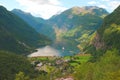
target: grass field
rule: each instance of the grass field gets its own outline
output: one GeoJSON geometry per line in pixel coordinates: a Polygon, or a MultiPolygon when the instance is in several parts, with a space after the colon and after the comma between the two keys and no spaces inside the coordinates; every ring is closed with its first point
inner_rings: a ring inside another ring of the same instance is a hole
{"type": "Polygon", "coordinates": [[[74,66],[79,65],[88,61],[89,61],[89,60],[91,56],[90,54],[77,54],[79,55],[72,56],[68,56],[64,57],[64,59],[70,60],[69,63],[70,65],[74,66]]]}

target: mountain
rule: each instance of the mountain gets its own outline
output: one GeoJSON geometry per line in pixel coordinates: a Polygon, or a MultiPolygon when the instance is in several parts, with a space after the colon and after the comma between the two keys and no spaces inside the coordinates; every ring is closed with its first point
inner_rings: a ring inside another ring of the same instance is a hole
{"type": "Polygon", "coordinates": [[[90,16],[103,17],[109,13],[105,10],[105,9],[94,6],[87,6],[83,7],[74,7],[65,11],[58,15],[56,15],[51,18],[50,17],[50,21],[54,23],[55,25],[55,22],[57,26],[60,27],[60,28],[65,26],[67,29],[70,29],[76,26],[80,26],[79,25],[87,23],[85,20],[88,20],[86,18],[88,17],[89,19],[90,16]],[[84,18],[86,19],[83,19],[84,18]]]}
{"type": "Polygon", "coordinates": [[[11,52],[20,53],[27,53],[34,49],[34,48],[42,46],[47,44],[50,43],[50,40],[46,37],[38,33],[30,26],[24,21],[20,18],[14,14],[9,11],[5,10],[7,9],[2,6],[0,6],[0,50],[11,51],[11,52]]]}
{"type": "Polygon", "coordinates": [[[77,80],[81,79],[82,80],[90,80],[88,79],[95,80],[119,80],[120,78],[120,74],[119,76],[120,72],[120,17],[119,19],[120,15],[120,6],[116,9],[110,14],[104,18],[102,26],[99,28],[93,36],[93,38],[90,42],[90,46],[88,43],[86,50],[87,52],[85,53],[91,53],[92,55],[91,60],[88,60],[90,61],[84,64],[79,66],[79,67],[77,66],[75,74],[75,79],[77,80]],[[85,75],[87,76],[84,76],[85,75]]]}
{"type": "Polygon", "coordinates": [[[87,45],[87,43],[92,36],[92,35],[101,25],[103,21],[103,19],[107,14],[108,16],[108,12],[105,9],[94,6],[87,6],[83,7],[74,7],[65,11],[58,15],[56,15],[49,19],[48,22],[52,24],[56,34],[56,42],[54,46],[60,48],[62,48],[64,46],[67,51],[73,52],[79,50],[78,47],[82,50],[83,46],[87,45]]]}
{"type": "Polygon", "coordinates": [[[119,51],[119,53],[118,51],[119,55],[120,53],[119,54],[120,50],[119,47],[120,49],[120,18],[119,20],[120,14],[120,6],[116,9],[110,14],[104,18],[103,23],[99,29],[91,36],[93,36],[88,44],[88,46],[87,44],[85,48],[84,46],[84,52],[89,53],[91,53],[93,56],[93,61],[95,61],[99,59],[101,57],[99,56],[105,55],[103,54],[107,52],[105,51],[111,50],[115,50],[115,49],[119,51]]]}
{"type": "Polygon", "coordinates": [[[39,17],[35,17],[33,16],[29,13],[27,13],[21,10],[17,9],[13,9],[12,12],[13,13],[20,17],[21,18],[31,26],[38,32],[47,36],[52,39],[55,39],[55,34],[53,29],[51,25],[46,22],[47,21],[39,17]]]}
{"type": "Polygon", "coordinates": [[[118,8],[114,10],[111,14],[106,17],[105,17],[104,21],[102,25],[98,31],[97,32],[94,40],[93,43],[96,49],[110,49],[115,48],[119,50],[120,46],[120,17],[119,19],[120,15],[120,5],[118,8]]]}
{"type": "Polygon", "coordinates": [[[79,52],[79,50],[80,48],[82,52],[83,46],[87,45],[88,42],[92,36],[92,35],[101,25],[103,21],[103,19],[108,13],[105,9],[94,6],[86,6],[84,7],[74,7],[67,10],[59,14],[55,15],[49,19],[48,20],[44,20],[40,18],[37,18],[33,16],[29,13],[26,13],[20,10],[16,9],[12,10],[12,12],[19,16],[21,18],[25,21],[40,33],[41,33],[47,36],[52,39],[54,43],[53,44],[52,46],[60,50],[64,47],[68,54],[70,52],[71,54],[79,52]]]}

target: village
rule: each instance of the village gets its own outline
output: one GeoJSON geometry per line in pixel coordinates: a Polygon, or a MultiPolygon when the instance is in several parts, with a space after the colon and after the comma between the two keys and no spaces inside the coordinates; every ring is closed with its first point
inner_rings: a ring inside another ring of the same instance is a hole
{"type": "Polygon", "coordinates": [[[90,57],[90,55],[85,55],[86,54],[82,55],[77,55],[73,57],[74,56],[59,57],[57,57],[53,56],[55,57],[48,56],[42,57],[44,56],[40,57],[33,57],[28,59],[32,62],[31,63],[35,69],[36,70],[40,72],[42,74],[47,75],[45,74],[50,74],[52,79],[49,80],[52,80],[54,78],[56,80],[75,80],[73,79],[72,79],[71,74],[74,73],[74,67],[81,64],[82,63],[86,62],[90,57]],[[53,76],[56,75],[56,77],[53,76]]]}

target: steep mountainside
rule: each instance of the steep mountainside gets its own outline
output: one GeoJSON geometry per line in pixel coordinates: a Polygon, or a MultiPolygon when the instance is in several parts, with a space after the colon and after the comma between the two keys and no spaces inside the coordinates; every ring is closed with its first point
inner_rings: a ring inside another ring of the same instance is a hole
{"type": "Polygon", "coordinates": [[[12,12],[21,18],[31,26],[38,32],[43,34],[47,36],[52,39],[55,39],[55,34],[53,29],[51,25],[46,22],[47,21],[39,17],[35,17],[33,16],[29,13],[27,13],[18,9],[14,9],[13,11],[12,9],[12,12]]]}
{"type": "Polygon", "coordinates": [[[99,56],[102,56],[107,50],[111,50],[115,49],[119,51],[120,53],[120,17],[119,19],[120,15],[120,5],[118,8],[114,10],[111,14],[105,17],[102,25],[96,32],[93,36],[89,44],[90,45],[87,45],[84,49],[84,50],[86,53],[90,53],[92,54],[94,59],[92,60],[95,60],[99,58],[101,57],[99,56]]]}
{"type": "Polygon", "coordinates": [[[79,68],[77,65],[75,76],[75,79],[77,80],[81,79],[82,80],[90,80],[88,79],[95,80],[119,80],[120,78],[120,74],[119,76],[120,72],[120,17],[119,19],[120,15],[120,5],[118,8],[114,10],[111,14],[106,17],[105,18],[103,23],[101,27],[98,29],[93,38],[93,40],[90,45],[90,46],[85,49],[89,52],[86,53],[90,53],[92,54],[92,58],[91,59],[88,63],[82,65],[81,64],[79,68]],[[87,76],[84,76],[85,75],[87,76]]]}
{"type": "Polygon", "coordinates": [[[97,50],[98,49],[102,49],[102,48],[106,49],[110,49],[115,48],[119,50],[120,46],[120,17],[119,19],[120,15],[120,5],[118,8],[113,11],[115,12],[113,12],[109,15],[106,17],[105,16],[104,22],[100,28],[97,32],[97,34],[95,37],[95,41],[94,39],[93,43],[97,50]],[[99,37],[97,39],[99,40],[96,40],[96,37],[97,37],[99,37]]]}
{"type": "Polygon", "coordinates": [[[18,53],[26,53],[30,51],[32,49],[36,47],[45,45],[49,43],[50,42],[47,37],[44,36],[39,34],[30,26],[20,18],[14,14],[6,10],[4,7],[0,6],[0,50],[4,50],[13,52],[18,53]]]}
{"type": "Polygon", "coordinates": [[[83,47],[84,46],[85,46],[92,36],[92,35],[101,25],[103,21],[103,19],[108,13],[105,9],[94,6],[88,6],[84,7],[81,8],[79,7],[74,7],[65,11],[58,15],[53,16],[52,18],[47,21],[52,24],[53,24],[54,29],[56,34],[56,41],[55,46],[59,48],[63,47],[64,46],[68,51],[72,50],[74,51],[72,52],[77,51],[77,47],[79,47],[82,51],[83,47]],[[79,44],[81,45],[78,45],[79,44]]]}

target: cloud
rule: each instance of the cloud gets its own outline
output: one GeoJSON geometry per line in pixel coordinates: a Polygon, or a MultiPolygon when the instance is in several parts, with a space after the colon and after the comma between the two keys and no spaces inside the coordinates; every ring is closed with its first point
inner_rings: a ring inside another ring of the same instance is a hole
{"type": "Polygon", "coordinates": [[[4,6],[4,4],[2,3],[0,3],[0,6],[4,6]]]}
{"type": "Polygon", "coordinates": [[[101,0],[104,1],[111,1],[109,0],[101,0]]]}
{"type": "Polygon", "coordinates": [[[101,0],[105,3],[106,1],[106,5],[101,4],[103,5],[98,5],[101,6],[103,8],[104,8],[110,11],[111,12],[115,9],[120,5],[120,0],[101,0]]]}
{"type": "MultiPolygon", "coordinates": [[[[35,16],[41,17],[45,19],[48,19],[52,16],[58,13],[59,12],[61,12],[67,9],[68,8],[62,6],[66,6],[64,4],[60,2],[62,0],[15,0],[23,7],[24,11],[29,12],[33,14],[35,16]]],[[[118,5],[120,5],[120,0],[101,0],[95,1],[97,0],[91,0],[90,2],[86,3],[86,7],[88,5],[94,6],[92,5],[104,8],[110,12],[111,12],[116,8],[117,8],[118,5]]],[[[78,0],[80,1],[82,0],[78,0]]],[[[81,5],[80,3],[79,5],[81,5]]],[[[69,3],[69,0],[68,1],[69,3]]],[[[74,5],[74,2],[73,3],[74,5]]]]}
{"type": "Polygon", "coordinates": [[[111,12],[115,9],[120,5],[120,0],[101,0],[97,2],[94,0],[90,2],[87,3],[90,5],[94,5],[105,9],[109,11],[110,12],[111,12]]]}
{"type": "Polygon", "coordinates": [[[107,9],[107,6],[102,4],[98,6],[105,9],[107,9]]]}
{"type": "Polygon", "coordinates": [[[34,2],[35,2],[39,4],[43,4],[41,5],[45,4],[58,5],[60,5],[60,2],[57,0],[28,0],[34,2]]]}
{"type": "Polygon", "coordinates": [[[33,15],[41,17],[45,19],[47,19],[54,15],[55,14],[59,12],[61,12],[67,9],[64,7],[63,8],[59,0],[16,0],[20,5],[24,7],[26,12],[31,12],[33,15]]]}
{"type": "Polygon", "coordinates": [[[98,3],[95,1],[90,1],[92,2],[88,2],[88,4],[93,5],[98,3]]]}
{"type": "Polygon", "coordinates": [[[112,1],[109,3],[109,7],[112,9],[113,9],[117,8],[120,4],[120,1],[112,1]]]}

